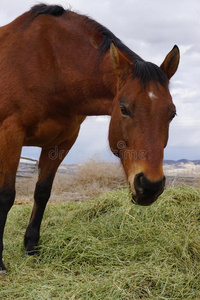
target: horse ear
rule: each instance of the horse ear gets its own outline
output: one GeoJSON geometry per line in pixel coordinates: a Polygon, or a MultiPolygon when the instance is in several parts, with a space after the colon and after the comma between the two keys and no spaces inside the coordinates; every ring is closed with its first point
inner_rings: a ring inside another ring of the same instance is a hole
{"type": "Polygon", "coordinates": [[[133,69],[133,63],[131,63],[125,55],[115,46],[113,42],[112,42],[110,46],[110,55],[112,64],[115,71],[117,75],[120,80],[125,80],[132,71],[133,69]]]}
{"type": "Polygon", "coordinates": [[[160,68],[164,71],[168,78],[169,79],[174,75],[178,67],[180,58],[180,53],[179,48],[175,45],[172,50],[168,53],[165,59],[161,65],[160,68]]]}

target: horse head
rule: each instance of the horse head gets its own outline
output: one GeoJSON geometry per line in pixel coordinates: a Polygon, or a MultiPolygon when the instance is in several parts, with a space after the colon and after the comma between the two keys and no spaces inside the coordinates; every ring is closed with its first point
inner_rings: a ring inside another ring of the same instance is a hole
{"type": "Polygon", "coordinates": [[[109,142],[111,150],[116,156],[120,157],[127,179],[132,194],[132,198],[135,203],[142,205],[149,205],[154,202],[163,191],[165,184],[165,177],[163,171],[163,153],[168,141],[169,124],[176,115],[176,109],[169,91],[169,79],[173,76],[177,69],[179,62],[179,50],[176,45],[166,57],[160,67],[148,62],[146,62],[141,59],[134,60],[130,59],[112,43],[110,49],[111,61],[118,79],[117,92],[114,100],[109,130],[109,142]]]}

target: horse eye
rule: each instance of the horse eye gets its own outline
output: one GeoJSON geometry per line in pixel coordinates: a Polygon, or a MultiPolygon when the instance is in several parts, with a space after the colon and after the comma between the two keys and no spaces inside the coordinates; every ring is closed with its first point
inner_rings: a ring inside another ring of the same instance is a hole
{"type": "Polygon", "coordinates": [[[175,111],[171,114],[170,119],[171,122],[177,114],[176,115],[176,111],[175,111]]]}
{"type": "Polygon", "coordinates": [[[125,116],[131,116],[131,112],[130,111],[126,106],[121,104],[120,106],[121,112],[122,115],[125,116]]]}

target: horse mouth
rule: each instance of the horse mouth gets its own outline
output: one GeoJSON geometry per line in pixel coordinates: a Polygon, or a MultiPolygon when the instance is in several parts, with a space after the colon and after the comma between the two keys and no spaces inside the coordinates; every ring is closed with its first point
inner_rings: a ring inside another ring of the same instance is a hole
{"type": "Polygon", "coordinates": [[[163,192],[164,190],[164,188],[158,192],[153,196],[143,195],[138,195],[134,193],[133,192],[131,202],[136,205],[144,206],[148,206],[154,203],[163,192]]]}

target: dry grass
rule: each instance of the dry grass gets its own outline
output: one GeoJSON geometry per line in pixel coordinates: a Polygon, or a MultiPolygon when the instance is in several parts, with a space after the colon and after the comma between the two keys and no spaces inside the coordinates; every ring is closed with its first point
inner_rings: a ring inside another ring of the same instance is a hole
{"type": "Polygon", "coordinates": [[[125,177],[122,169],[120,165],[111,163],[101,163],[91,160],[89,162],[79,166],[77,170],[73,176],[60,174],[58,173],[56,178],[52,193],[55,201],[56,195],[62,195],[62,198],[65,198],[65,200],[69,200],[82,201],[89,198],[94,197],[106,191],[111,191],[126,185],[125,177]]]}
{"type": "MultiPolygon", "coordinates": [[[[64,201],[83,201],[90,198],[95,197],[104,192],[109,191],[115,190],[122,187],[126,186],[126,181],[124,173],[120,164],[112,163],[108,163],[91,160],[84,164],[78,165],[76,170],[72,172],[68,171],[66,167],[66,173],[62,172],[63,173],[58,172],[56,175],[53,186],[50,202],[64,201]]],[[[16,199],[17,204],[24,203],[32,201],[36,182],[38,176],[35,176],[31,179],[18,179],[16,185],[17,194],[16,199]]]]}
{"type": "Polygon", "coordinates": [[[33,199],[34,191],[37,179],[37,178],[36,174],[33,178],[25,179],[17,178],[16,181],[16,193],[15,204],[19,204],[17,205],[23,204],[27,204],[34,200],[33,199]]]}

